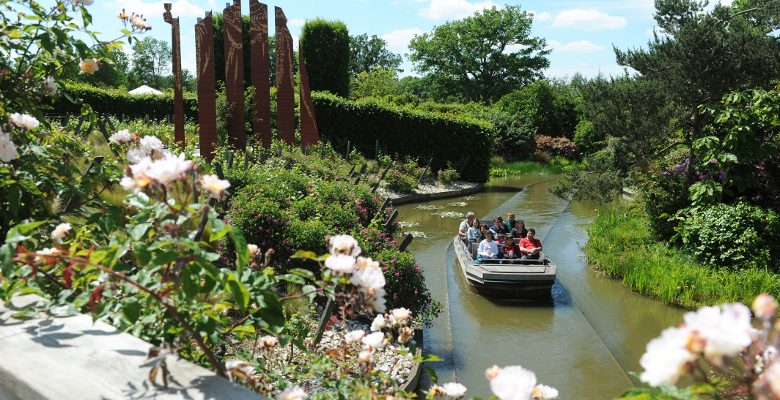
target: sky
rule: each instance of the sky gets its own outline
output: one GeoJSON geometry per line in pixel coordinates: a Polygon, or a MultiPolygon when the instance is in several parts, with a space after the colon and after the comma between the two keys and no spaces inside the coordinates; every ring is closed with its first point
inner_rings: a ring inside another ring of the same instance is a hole
{"type": "MultiPolygon", "coordinates": [[[[386,40],[391,50],[399,54],[408,53],[408,43],[415,35],[432,31],[436,26],[472,15],[476,11],[486,8],[513,5],[534,14],[532,35],[544,38],[552,52],[549,56],[551,66],[543,72],[549,78],[567,78],[578,72],[587,77],[624,74],[624,68],[616,64],[613,46],[622,49],[644,47],[651,38],[655,25],[653,0],[588,0],[584,1],[554,0],[505,1],[491,0],[281,0],[265,3],[269,5],[269,34],[273,35],[273,6],[280,6],[288,18],[288,27],[296,42],[305,20],[314,18],[339,19],[346,24],[351,35],[363,34],[376,35],[386,40]]],[[[163,21],[164,1],[140,0],[96,0],[89,8],[97,31],[102,33],[101,38],[108,39],[123,26],[115,14],[122,9],[144,14],[153,29],[143,35],[171,41],[171,26],[163,21]]],[[[226,4],[215,0],[174,0],[172,14],[181,18],[182,67],[195,73],[195,49],[194,26],[196,19],[211,10],[220,14],[226,4]]],[[[401,76],[416,75],[412,65],[405,56],[401,76]]],[[[242,0],[242,12],[248,16],[248,0],[242,0]]]]}

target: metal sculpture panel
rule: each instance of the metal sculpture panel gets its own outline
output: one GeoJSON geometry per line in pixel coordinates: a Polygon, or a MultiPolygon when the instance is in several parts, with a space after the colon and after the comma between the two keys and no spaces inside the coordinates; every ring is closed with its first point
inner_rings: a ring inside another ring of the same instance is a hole
{"type": "Polygon", "coordinates": [[[304,149],[316,144],[319,140],[319,136],[311,96],[309,82],[303,49],[299,41],[299,64],[300,86],[299,90],[300,106],[301,145],[304,149]]]}
{"type": "Polygon", "coordinates": [[[275,6],[276,73],[277,99],[277,130],[280,139],[289,144],[294,144],[295,136],[295,113],[293,73],[293,46],[291,35],[286,25],[287,20],[282,9],[275,6]]]}
{"type": "Polygon", "coordinates": [[[240,0],[234,0],[234,4],[225,8],[223,13],[224,19],[224,44],[226,97],[230,110],[230,117],[228,121],[228,142],[231,147],[238,150],[244,151],[246,147],[246,135],[244,123],[244,107],[243,84],[244,80],[243,61],[243,41],[242,32],[243,28],[241,12],[240,0]]]}
{"type": "Polygon", "coordinates": [[[165,13],[163,14],[165,22],[171,24],[172,30],[172,69],[174,96],[174,137],[175,141],[179,146],[184,147],[185,142],[184,127],[184,109],[181,76],[182,78],[181,61],[180,31],[179,18],[173,18],[171,13],[172,3],[164,3],[165,13]]]}
{"type": "Polygon", "coordinates": [[[213,22],[212,15],[209,11],[204,19],[195,24],[197,73],[198,79],[198,103],[199,137],[200,155],[209,161],[213,159],[217,139],[216,124],[216,79],[214,61],[213,22]]]}
{"type": "Polygon", "coordinates": [[[250,32],[251,54],[251,78],[255,91],[253,114],[253,133],[259,140],[264,148],[270,148],[272,136],[271,129],[269,58],[268,31],[268,6],[255,0],[250,0],[250,32]]]}

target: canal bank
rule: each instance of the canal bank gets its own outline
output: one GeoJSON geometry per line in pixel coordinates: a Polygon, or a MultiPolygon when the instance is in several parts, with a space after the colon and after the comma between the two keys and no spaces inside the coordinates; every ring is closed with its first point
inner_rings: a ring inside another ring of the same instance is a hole
{"type": "Polygon", "coordinates": [[[425,268],[426,280],[435,297],[446,306],[446,310],[426,333],[426,350],[443,358],[443,362],[431,363],[441,382],[458,380],[468,387],[471,395],[489,394],[488,382],[483,378],[484,370],[494,363],[501,365],[521,365],[536,372],[539,381],[557,387],[561,392],[561,398],[600,399],[615,397],[632,385],[626,372],[639,370],[638,362],[647,342],[664,328],[680,321],[681,311],[632,293],[616,281],[603,277],[586,267],[580,248],[587,240],[584,231],[594,214],[595,204],[567,203],[546,191],[554,178],[533,176],[492,180],[480,194],[399,207],[404,230],[417,232],[418,237],[410,247],[425,268]],[[450,242],[465,211],[474,211],[478,217],[503,215],[512,210],[542,237],[546,252],[558,266],[558,278],[553,290],[552,306],[497,303],[469,291],[467,285],[459,275],[450,242]]]}

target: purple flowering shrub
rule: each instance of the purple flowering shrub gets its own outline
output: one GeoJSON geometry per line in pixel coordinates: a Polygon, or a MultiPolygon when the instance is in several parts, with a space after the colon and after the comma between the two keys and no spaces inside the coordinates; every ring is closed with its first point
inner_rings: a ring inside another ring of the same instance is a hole
{"type": "Polygon", "coordinates": [[[422,268],[416,262],[413,254],[392,249],[381,251],[373,255],[374,260],[379,262],[384,274],[386,282],[385,289],[387,293],[386,300],[388,309],[403,307],[409,309],[416,318],[419,323],[430,324],[433,318],[437,317],[442,308],[441,304],[434,300],[431,293],[427,288],[422,268]]]}

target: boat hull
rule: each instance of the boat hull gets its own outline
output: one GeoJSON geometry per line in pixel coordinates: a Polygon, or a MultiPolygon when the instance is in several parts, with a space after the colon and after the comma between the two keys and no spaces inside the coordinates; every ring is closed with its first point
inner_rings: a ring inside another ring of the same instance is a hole
{"type": "Polygon", "coordinates": [[[551,295],[551,289],[556,277],[557,267],[548,261],[530,261],[526,263],[475,263],[465,243],[456,236],[453,241],[459,271],[471,290],[487,297],[502,299],[532,300],[549,299],[551,295]]]}

